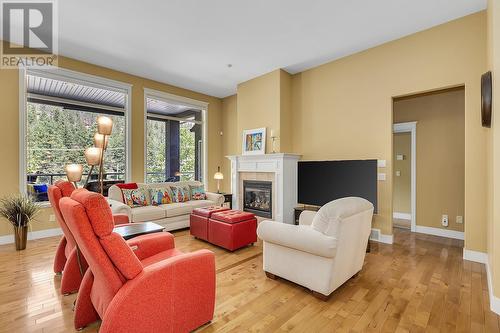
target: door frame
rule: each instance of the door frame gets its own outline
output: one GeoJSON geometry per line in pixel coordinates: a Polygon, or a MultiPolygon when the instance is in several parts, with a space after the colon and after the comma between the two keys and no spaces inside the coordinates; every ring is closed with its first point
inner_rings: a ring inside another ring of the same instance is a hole
{"type": "Polygon", "coordinates": [[[417,158],[416,149],[416,133],[417,121],[411,122],[397,123],[393,124],[393,133],[411,133],[411,164],[410,168],[411,176],[411,223],[411,231],[416,233],[416,169],[416,162],[417,158]]]}

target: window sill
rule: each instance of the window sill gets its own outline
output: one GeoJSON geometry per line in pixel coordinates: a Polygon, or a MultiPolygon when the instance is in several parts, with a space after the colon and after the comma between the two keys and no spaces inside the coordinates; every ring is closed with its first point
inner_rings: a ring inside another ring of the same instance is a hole
{"type": "Polygon", "coordinates": [[[45,201],[43,202],[36,202],[36,205],[40,208],[51,208],[51,205],[49,201],[45,201]]]}

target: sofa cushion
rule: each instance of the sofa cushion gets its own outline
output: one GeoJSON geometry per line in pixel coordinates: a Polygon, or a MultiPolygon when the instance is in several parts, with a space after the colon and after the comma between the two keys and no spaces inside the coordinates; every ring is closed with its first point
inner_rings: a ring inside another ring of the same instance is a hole
{"type": "Polygon", "coordinates": [[[172,193],[170,189],[170,187],[164,187],[160,188],[150,188],[149,191],[150,196],[152,205],[157,206],[161,204],[167,204],[172,203],[172,193]]]}
{"type": "Polygon", "coordinates": [[[139,206],[145,206],[149,205],[149,193],[147,193],[144,189],[138,188],[140,189],[122,189],[124,200],[125,203],[132,208],[139,206]]]}
{"type": "Polygon", "coordinates": [[[173,217],[177,216],[190,214],[194,207],[188,204],[190,202],[184,202],[180,203],[174,203],[157,206],[160,208],[164,210],[166,218],[167,217],[173,217]]]}
{"type": "Polygon", "coordinates": [[[183,185],[181,186],[172,186],[170,187],[172,192],[172,201],[175,203],[179,203],[186,202],[190,200],[190,189],[188,185],[183,185]]]}
{"type": "Polygon", "coordinates": [[[197,208],[201,208],[205,207],[214,206],[215,204],[213,201],[209,200],[192,200],[185,203],[189,205],[194,209],[197,208]]]}
{"type": "Polygon", "coordinates": [[[159,219],[166,217],[165,212],[165,210],[159,206],[141,206],[143,207],[138,207],[134,208],[131,210],[132,216],[132,221],[135,222],[140,222],[151,221],[159,219]]]}
{"type": "Polygon", "coordinates": [[[190,188],[191,200],[205,200],[206,198],[206,194],[205,189],[203,185],[197,186],[190,185],[189,188],[190,188]]]}

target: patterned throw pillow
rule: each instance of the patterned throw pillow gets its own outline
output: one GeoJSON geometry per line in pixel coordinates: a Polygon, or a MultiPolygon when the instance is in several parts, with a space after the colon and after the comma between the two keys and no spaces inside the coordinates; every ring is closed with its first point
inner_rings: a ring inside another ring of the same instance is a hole
{"type": "Polygon", "coordinates": [[[163,204],[168,204],[172,203],[172,192],[169,187],[164,187],[162,188],[153,188],[149,189],[149,192],[151,197],[151,201],[153,206],[157,206],[163,204]]]}
{"type": "Polygon", "coordinates": [[[148,200],[147,195],[143,189],[139,188],[137,189],[122,189],[122,190],[124,197],[125,203],[132,208],[140,206],[147,206],[148,204],[148,200]]]}
{"type": "Polygon", "coordinates": [[[205,186],[201,185],[196,186],[190,185],[191,195],[192,200],[204,200],[207,198],[204,187],[205,186]]]}
{"type": "Polygon", "coordinates": [[[185,202],[190,200],[190,191],[189,186],[171,186],[172,194],[172,201],[177,203],[181,202],[185,202]]]}

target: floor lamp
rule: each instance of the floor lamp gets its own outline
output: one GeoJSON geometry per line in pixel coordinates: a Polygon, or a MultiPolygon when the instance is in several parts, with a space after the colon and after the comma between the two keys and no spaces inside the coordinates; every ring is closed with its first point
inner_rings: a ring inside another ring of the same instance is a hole
{"type": "Polygon", "coordinates": [[[109,138],[112,132],[113,122],[111,118],[104,116],[99,116],[97,119],[97,132],[94,137],[94,143],[96,148],[101,148],[100,155],[100,160],[99,164],[100,166],[99,175],[100,191],[102,195],[104,192],[103,180],[104,176],[104,157],[105,151],[107,147],[109,138]]]}
{"type": "Polygon", "coordinates": [[[80,164],[69,164],[65,166],[65,170],[68,181],[73,183],[75,186],[75,188],[79,188],[78,187],[77,183],[81,180],[83,171],[83,166],[80,164]]]}
{"type": "Polygon", "coordinates": [[[86,187],[91,177],[93,170],[95,166],[99,165],[101,156],[101,148],[97,147],[90,147],[85,150],[85,151],[84,155],[88,166],[90,166],[90,168],[84,187],[86,187]]]}

